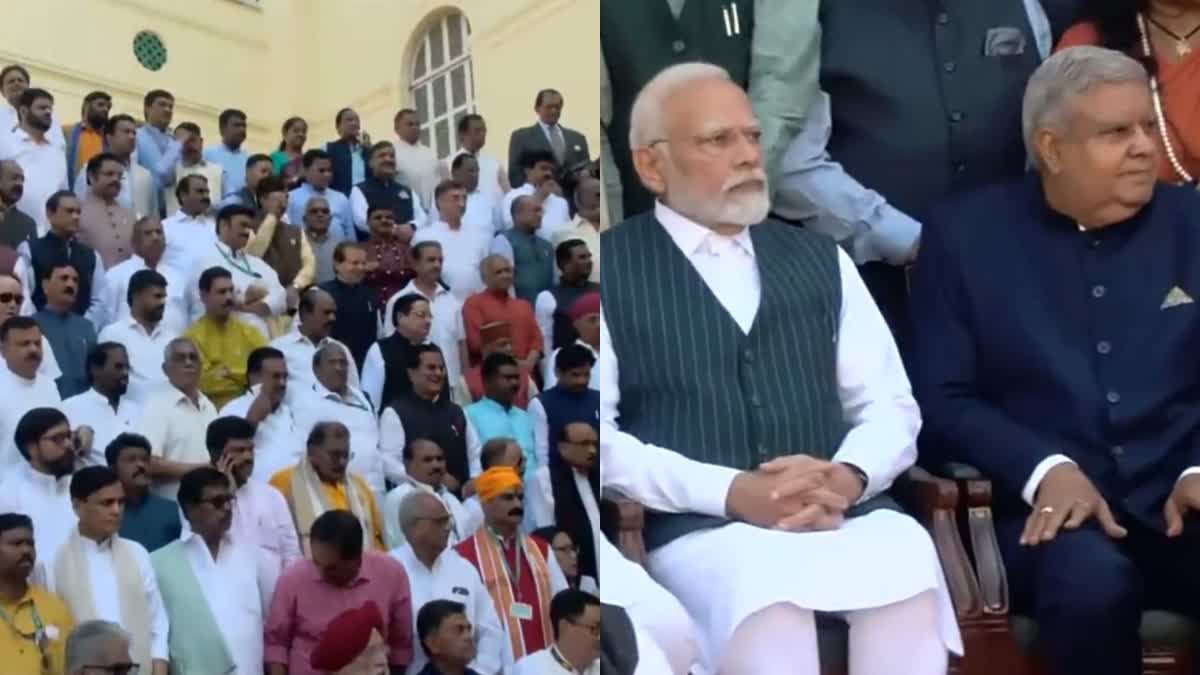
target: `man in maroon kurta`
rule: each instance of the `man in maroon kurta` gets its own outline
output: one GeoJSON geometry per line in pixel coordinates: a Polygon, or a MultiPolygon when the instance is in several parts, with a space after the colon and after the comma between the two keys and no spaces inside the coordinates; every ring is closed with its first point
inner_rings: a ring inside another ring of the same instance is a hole
{"type": "Polygon", "coordinates": [[[482,264],[486,289],[467,298],[463,306],[464,329],[471,365],[477,365],[483,361],[481,329],[484,325],[497,322],[507,322],[511,325],[512,356],[519,361],[523,369],[532,371],[540,357],[545,353],[543,337],[537,323],[533,308],[529,302],[512,296],[513,270],[511,263],[501,256],[489,256],[482,264]]]}
{"type": "Polygon", "coordinates": [[[485,514],[485,524],[471,537],[455,545],[455,550],[479,571],[511,643],[515,660],[545,648],[554,641],[550,622],[549,605],[553,595],[567,587],[565,578],[547,543],[528,536],[519,530],[524,513],[522,483],[513,467],[495,466],[477,476],[475,485],[485,514]]]}

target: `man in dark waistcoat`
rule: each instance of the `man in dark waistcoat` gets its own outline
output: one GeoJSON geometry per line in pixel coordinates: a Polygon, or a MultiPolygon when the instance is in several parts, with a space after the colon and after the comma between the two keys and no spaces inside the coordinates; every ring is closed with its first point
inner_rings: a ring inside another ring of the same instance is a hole
{"type": "Polygon", "coordinates": [[[444,356],[435,344],[418,344],[408,351],[403,365],[412,384],[408,390],[395,398],[383,408],[381,419],[381,433],[385,434],[394,429],[394,422],[399,424],[405,440],[427,439],[436,443],[445,452],[446,476],[443,481],[448,489],[461,497],[461,488],[470,478],[467,419],[464,410],[445,395],[446,377],[444,356]]]}
{"type": "Polygon", "coordinates": [[[1122,54],[1094,47],[1075,47],[1053,55],[1032,76],[1025,94],[1026,141],[1038,172],[967,195],[944,206],[929,219],[913,281],[913,379],[927,426],[922,448],[976,465],[993,483],[998,544],[1007,569],[1014,609],[1036,620],[1039,649],[1050,671],[1064,675],[1135,675],[1142,672],[1141,622],[1144,609],[1174,610],[1194,620],[1200,617],[1200,526],[1194,512],[1200,509],[1200,371],[1193,367],[1200,320],[1200,198],[1193,186],[1179,187],[1154,182],[1161,152],[1148,76],[1139,63],[1122,54]]]}
{"type": "Polygon", "coordinates": [[[324,149],[328,153],[332,163],[332,178],[330,187],[348,197],[353,187],[367,176],[367,151],[371,144],[370,136],[362,130],[359,115],[349,107],[339,110],[335,118],[335,125],[339,138],[334,141],[327,142],[324,149]]]}
{"type": "Polygon", "coordinates": [[[351,207],[360,241],[369,237],[368,206],[383,205],[391,208],[396,225],[410,228],[409,237],[420,226],[424,225],[426,214],[410,188],[400,182],[398,173],[394,146],[390,142],[382,141],[373,145],[366,154],[368,174],[364,180],[355,185],[350,194],[351,207]]]}
{"type": "Polygon", "coordinates": [[[556,263],[560,273],[559,283],[538,295],[535,305],[535,314],[544,339],[555,350],[574,343],[579,336],[569,315],[570,311],[576,300],[588,293],[600,291],[600,284],[589,280],[594,266],[592,255],[584,241],[579,239],[568,239],[557,245],[555,252],[556,263]]]}
{"type": "Polygon", "coordinates": [[[64,190],[55,193],[48,199],[46,207],[51,229],[44,236],[33,241],[20,244],[18,251],[28,261],[31,277],[26,286],[33,289],[32,298],[35,307],[39,310],[46,306],[46,297],[40,285],[32,280],[44,278],[55,264],[65,262],[73,266],[78,274],[79,282],[74,305],[74,312],[92,321],[93,326],[103,326],[105,321],[103,306],[104,280],[104,269],[98,253],[78,240],[77,236],[80,226],[81,202],[72,192],[64,190]]]}
{"type": "Polygon", "coordinates": [[[819,672],[814,611],[836,611],[850,624],[850,660],[857,673],[892,673],[901,659],[907,675],[945,674],[949,651],[961,652],[961,640],[931,540],[922,525],[891,507],[884,491],[914,460],[920,417],[893,340],[849,258],[828,238],[765,219],[770,206],[758,124],[746,94],[716,65],[684,64],[666,69],[647,84],[633,105],[631,140],[639,177],[658,197],[654,210],[626,220],[601,235],[604,290],[599,361],[602,478],[606,487],[646,506],[645,534],[650,574],[677,597],[700,626],[706,669],[730,675],[814,675],[819,672]],[[887,574],[878,574],[873,562],[887,559],[887,574]]]}
{"type": "Polygon", "coordinates": [[[947,197],[998,180],[1017,177],[1024,173],[1026,156],[1020,140],[1020,94],[1030,74],[1051,49],[1056,36],[1073,22],[1079,0],[994,0],[987,2],[940,0],[896,3],[892,0],[826,1],[820,2],[820,86],[803,115],[804,127],[783,156],[773,213],[833,237],[848,250],[903,349],[906,345],[908,298],[904,267],[917,255],[921,224],[935,205],[947,197]]]}

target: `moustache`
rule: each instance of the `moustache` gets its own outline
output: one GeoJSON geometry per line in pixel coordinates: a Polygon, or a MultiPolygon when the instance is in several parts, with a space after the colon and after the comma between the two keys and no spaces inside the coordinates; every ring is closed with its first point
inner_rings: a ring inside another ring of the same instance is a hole
{"type": "Polygon", "coordinates": [[[760,168],[756,168],[740,174],[733,176],[726,181],[722,188],[722,193],[727,193],[738,188],[749,185],[757,185],[761,189],[765,189],[767,182],[766,171],[760,168]]]}
{"type": "Polygon", "coordinates": [[[510,510],[508,514],[513,517],[523,517],[524,513],[523,507],[517,507],[510,510]]]}
{"type": "Polygon", "coordinates": [[[63,290],[64,293],[70,295],[74,295],[76,292],[76,288],[71,286],[66,286],[63,290]]]}

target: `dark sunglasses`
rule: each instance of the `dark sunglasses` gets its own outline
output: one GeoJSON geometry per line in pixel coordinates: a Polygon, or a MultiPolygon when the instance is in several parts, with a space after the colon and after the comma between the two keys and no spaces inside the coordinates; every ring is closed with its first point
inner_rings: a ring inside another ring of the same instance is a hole
{"type": "Polygon", "coordinates": [[[10,303],[22,304],[24,301],[24,296],[19,293],[0,293],[0,302],[5,304],[10,303]]]}

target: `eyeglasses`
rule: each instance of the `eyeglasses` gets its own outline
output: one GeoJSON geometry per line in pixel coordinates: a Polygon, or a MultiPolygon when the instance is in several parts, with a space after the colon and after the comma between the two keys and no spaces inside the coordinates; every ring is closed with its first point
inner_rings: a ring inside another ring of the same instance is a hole
{"type": "Polygon", "coordinates": [[[92,673],[101,673],[107,675],[138,675],[140,668],[139,664],[127,663],[123,664],[117,664],[105,666],[83,666],[82,670],[85,674],[92,673]]]}
{"type": "Polygon", "coordinates": [[[20,304],[24,303],[24,296],[19,293],[9,293],[0,293],[0,303],[7,304],[11,303],[20,304]]]}
{"type": "Polygon", "coordinates": [[[593,637],[599,637],[601,633],[601,626],[599,625],[586,624],[568,620],[570,624],[581,628],[588,631],[593,637]]]}
{"type": "MultiPolygon", "coordinates": [[[[735,148],[739,139],[744,139],[751,147],[760,148],[762,132],[760,129],[747,129],[741,130],[725,129],[707,135],[692,137],[688,140],[704,154],[715,157],[729,152],[735,148]]],[[[676,142],[666,138],[651,140],[647,145],[651,147],[658,144],[676,142]]]]}

